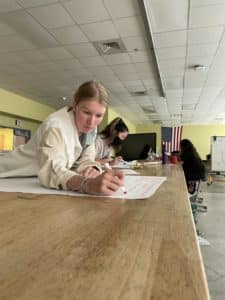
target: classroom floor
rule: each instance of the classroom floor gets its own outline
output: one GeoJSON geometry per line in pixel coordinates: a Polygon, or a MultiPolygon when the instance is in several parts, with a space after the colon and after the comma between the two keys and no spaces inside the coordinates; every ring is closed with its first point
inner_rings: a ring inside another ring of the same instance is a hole
{"type": "Polygon", "coordinates": [[[197,226],[204,238],[210,242],[210,246],[201,246],[201,249],[207,277],[211,298],[211,300],[225,300],[225,182],[213,182],[213,184],[209,186],[204,181],[201,185],[201,195],[204,199],[204,205],[208,205],[208,211],[206,214],[202,213],[199,213],[198,218],[198,222],[197,226]]]}

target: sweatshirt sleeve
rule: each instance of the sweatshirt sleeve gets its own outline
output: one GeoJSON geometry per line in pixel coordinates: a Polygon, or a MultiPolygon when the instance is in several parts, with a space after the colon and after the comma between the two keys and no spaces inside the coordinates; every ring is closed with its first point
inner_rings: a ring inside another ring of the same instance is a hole
{"type": "Polygon", "coordinates": [[[90,166],[98,168],[101,173],[101,165],[97,162],[95,160],[95,145],[93,142],[92,144],[87,146],[83,151],[81,156],[77,162],[75,164],[77,172],[81,172],[82,171],[88,167],[90,166]]]}
{"type": "Polygon", "coordinates": [[[98,159],[110,158],[110,157],[114,156],[114,152],[112,147],[107,145],[105,141],[105,140],[102,139],[100,135],[99,134],[96,138],[95,143],[95,158],[98,159]]]}
{"type": "Polygon", "coordinates": [[[38,157],[39,165],[40,169],[38,175],[40,182],[42,185],[47,187],[67,190],[66,182],[73,176],[77,174],[76,172],[72,171],[68,168],[68,162],[65,143],[61,131],[57,128],[49,128],[45,133],[41,141],[40,146],[38,150],[38,157]]]}

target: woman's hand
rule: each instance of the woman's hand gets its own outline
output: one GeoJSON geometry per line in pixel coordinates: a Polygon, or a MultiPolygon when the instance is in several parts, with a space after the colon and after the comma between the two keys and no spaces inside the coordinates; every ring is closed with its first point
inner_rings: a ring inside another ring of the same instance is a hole
{"type": "Polygon", "coordinates": [[[109,169],[105,171],[105,172],[98,176],[94,178],[88,178],[85,183],[85,187],[84,188],[86,193],[90,194],[107,195],[111,195],[124,185],[124,174],[122,170],[109,169]]]}
{"type": "Polygon", "coordinates": [[[119,163],[123,160],[122,156],[118,156],[116,157],[110,161],[110,165],[115,165],[119,163]]]}
{"type": "Polygon", "coordinates": [[[96,169],[98,168],[91,167],[87,167],[86,169],[81,172],[80,171],[80,175],[85,177],[88,178],[94,178],[100,174],[100,170],[96,169]]]}

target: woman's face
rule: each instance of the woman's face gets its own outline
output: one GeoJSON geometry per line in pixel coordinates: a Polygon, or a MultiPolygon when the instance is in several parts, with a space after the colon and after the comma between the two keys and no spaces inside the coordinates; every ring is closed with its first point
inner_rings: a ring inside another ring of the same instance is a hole
{"type": "Polygon", "coordinates": [[[128,134],[128,132],[120,132],[119,131],[118,136],[121,140],[125,140],[128,134]]]}
{"type": "Polygon", "coordinates": [[[104,114],[106,110],[106,106],[104,104],[100,103],[94,98],[89,98],[89,99],[82,101],[78,104],[74,104],[73,109],[75,117],[75,123],[79,133],[87,133],[91,131],[99,125],[103,118],[104,114]]]}

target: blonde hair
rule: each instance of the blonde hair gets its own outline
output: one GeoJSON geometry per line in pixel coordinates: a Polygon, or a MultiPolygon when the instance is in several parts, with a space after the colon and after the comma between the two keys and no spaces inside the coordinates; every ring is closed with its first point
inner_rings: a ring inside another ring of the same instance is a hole
{"type": "Polygon", "coordinates": [[[74,103],[77,104],[88,99],[89,98],[95,98],[99,103],[104,104],[107,106],[108,102],[108,94],[106,90],[103,85],[98,82],[94,80],[92,80],[90,81],[84,82],[78,89],[75,93],[74,96],[74,103]]]}

